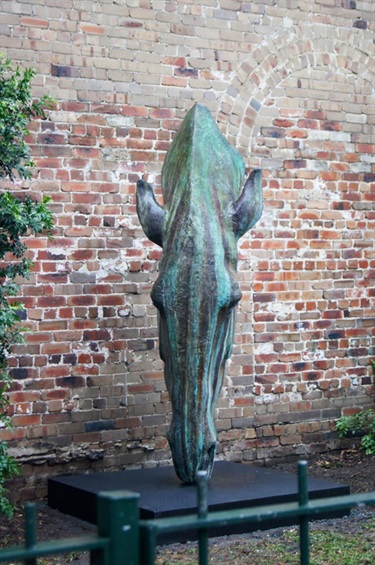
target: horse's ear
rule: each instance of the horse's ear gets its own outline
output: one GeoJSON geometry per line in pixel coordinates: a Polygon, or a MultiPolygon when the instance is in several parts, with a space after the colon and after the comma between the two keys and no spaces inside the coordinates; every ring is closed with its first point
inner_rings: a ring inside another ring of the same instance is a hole
{"type": "Polygon", "coordinates": [[[237,239],[246,233],[261,217],[263,205],[262,194],[262,179],[261,170],[257,169],[252,171],[246,182],[242,192],[239,198],[233,205],[233,209],[232,218],[234,233],[237,239]]]}
{"type": "Polygon", "coordinates": [[[163,247],[163,229],[166,212],[156,201],[154,195],[153,190],[151,185],[145,181],[140,179],[137,183],[136,204],[137,202],[137,212],[140,222],[145,233],[148,238],[159,246],[163,247]]]}

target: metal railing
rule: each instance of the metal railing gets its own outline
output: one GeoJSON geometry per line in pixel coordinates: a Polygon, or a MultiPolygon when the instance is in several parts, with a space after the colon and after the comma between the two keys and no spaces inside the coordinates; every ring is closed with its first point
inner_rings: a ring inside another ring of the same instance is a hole
{"type": "Polygon", "coordinates": [[[209,555],[209,532],[218,527],[244,526],[253,523],[259,524],[266,520],[274,520],[297,519],[299,523],[300,547],[300,565],[310,565],[309,520],[334,512],[342,512],[361,505],[375,505],[375,492],[318,499],[310,501],[308,497],[307,474],[307,462],[300,462],[298,468],[298,500],[294,502],[225,511],[208,512],[207,491],[207,481],[205,473],[199,473],[197,482],[198,510],[196,515],[146,520],[139,520],[139,495],[126,491],[109,492],[98,494],[98,535],[47,542],[36,543],[36,524],[35,505],[26,505],[26,531],[24,547],[20,547],[0,550],[0,563],[14,560],[23,561],[28,565],[35,565],[37,557],[80,551],[90,551],[90,565],[155,565],[158,536],[175,532],[196,531],[198,536],[199,565],[208,565],[209,555]]]}
{"type": "Polygon", "coordinates": [[[74,552],[90,552],[90,565],[122,565],[126,563],[130,565],[139,565],[139,495],[128,491],[113,491],[99,494],[97,498],[98,510],[98,530],[97,534],[44,542],[37,542],[36,537],[37,522],[36,517],[36,507],[34,503],[30,503],[25,506],[25,542],[24,546],[0,550],[0,563],[12,561],[22,561],[27,565],[37,565],[37,558],[74,552]]]}

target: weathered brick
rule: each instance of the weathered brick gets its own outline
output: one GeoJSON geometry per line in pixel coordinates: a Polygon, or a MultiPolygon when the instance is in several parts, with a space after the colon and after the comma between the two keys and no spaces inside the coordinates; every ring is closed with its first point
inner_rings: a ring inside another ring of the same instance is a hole
{"type": "MultiPolygon", "coordinates": [[[[279,26],[283,13],[278,3],[242,3],[226,0],[217,7],[209,3],[189,3],[184,13],[178,11],[178,3],[167,3],[164,8],[131,2],[124,12],[116,3],[87,1],[78,7],[69,2],[69,18],[55,17],[56,1],[43,13],[31,3],[2,3],[0,50],[17,60],[35,65],[34,95],[50,92],[57,100],[46,121],[33,121],[28,138],[36,162],[35,179],[18,193],[51,196],[54,219],[54,239],[36,237],[27,240],[35,267],[31,279],[22,283],[20,295],[28,311],[26,344],[16,348],[10,362],[15,417],[36,416],[44,420],[16,420],[14,430],[0,430],[0,435],[17,443],[40,438],[56,445],[55,472],[63,472],[58,451],[66,446],[72,454],[72,471],[99,465],[94,459],[74,459],[84,443],[94,452],[99,441],[108,445],[108,453],[99,463],[100,469],[145,464],[143,444],[156,446],[146,462],[156,464],[169,458],[165,435],[171,408],[163,377],[163,366],[157,352],[157,315],[149,297],[162,251],[145,239],[136,216],[135,185],[142,175],[154,184],[159,202],[163,158],[186,112],[195,101],[208,105],[226,138],[247,157],[246,165],[263,170],[264,212],[261,221],[240,240],[239,281],[243,297],[238,308],[234,347],[216,414],[226,458],[239,461],[291,456],[326,449],[328,428],[339,414],[367,405],[373,394],[368,360],[373,344],[373,212],[373,101],[370,87],[371,37],[361,32],[373,26],[373,15],[347,0],[340,7],[291,11],[289,16],[294,38],[279,26]],[[118,443],[129,437],[138,443],[130,452],[118,443]],[[351,50],[346,49],[349,26],[356,37],[351,50]]],[[[51,471],[42,465],[26,471],[27,477],[51,471]]]]}
{"type": "Polygon", "coordinates": [[[100,420],[96,421],[86,422],[85,425],[86,432],[95,432],[105,430],[110,430],[114,429],[114,421],[112,420],[100,420]]]}

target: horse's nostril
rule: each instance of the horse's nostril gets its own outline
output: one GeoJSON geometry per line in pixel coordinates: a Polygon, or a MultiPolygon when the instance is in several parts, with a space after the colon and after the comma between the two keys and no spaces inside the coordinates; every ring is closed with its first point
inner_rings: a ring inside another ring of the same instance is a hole
{"type": "Polygon", "coordinates": [[[209,460],[213,460],[214,454],[215,456],[216,448],[216,442],[213,442],[210,446],[207,451],[209,460]]]}
{"type": "Polygon", "coordinates": [[[214,461],[214,459],[216,451],[216,442],[212,442],[207,449],[206,452],[203,450],[199,467],[199,470],[206,471],[209,479],[211,477],[214,461]]]}

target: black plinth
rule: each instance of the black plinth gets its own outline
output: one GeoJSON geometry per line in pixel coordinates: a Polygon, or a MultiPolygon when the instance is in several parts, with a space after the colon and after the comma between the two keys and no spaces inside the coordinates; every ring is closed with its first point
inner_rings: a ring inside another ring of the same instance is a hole
{"type": "MultiPolygon", "coordinates": [[[[99,492],[114,490],[126,490],[140,493],[140,518],[145,519],[152,519],[190,514],[196,512],[197,499],[195,486],[183,485],[176,476],[173,467],[157,467],[157,468],[115,472],[107,472],[56,477],[48,480],[48,505],[60,511],[96,524],[96,496],[99,492]]],[[[282,472],[272,469],[244,464],[225,462],[216,462],[208,490],[208,502],[210,511],[233,509],[296,501],[298,488],[297,474],[282,472]]],[[[309,477],[308,483],[309,497],[313,499],[350,494],[349,486],[309,477]]],[[[271,519],[266,522],[237,527],[214,530],[211,535],[227,535],[294,524],[297,520],[277,521],[271,519]]],[[[168,543],[196,538],[182,533],[160,538],[159,543],[168,543]]],[[[315,519],[343,517],[347,512],[317,515],[315,519]]]]}

